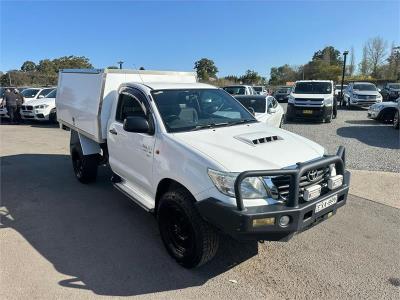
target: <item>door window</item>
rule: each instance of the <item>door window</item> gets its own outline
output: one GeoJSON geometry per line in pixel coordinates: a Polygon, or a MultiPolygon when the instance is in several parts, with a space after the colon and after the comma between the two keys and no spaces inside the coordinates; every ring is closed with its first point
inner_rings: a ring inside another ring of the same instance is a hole
{"type": "Polygon", "coordinates": [[[148,113],[148,108],[147,108],[143,99],[139,99],[140,97],[125,93],[122,93],[119,97],[115,120],[122,123],[127,117],[132,116],[138,116],[147,117],[148,113]]]}

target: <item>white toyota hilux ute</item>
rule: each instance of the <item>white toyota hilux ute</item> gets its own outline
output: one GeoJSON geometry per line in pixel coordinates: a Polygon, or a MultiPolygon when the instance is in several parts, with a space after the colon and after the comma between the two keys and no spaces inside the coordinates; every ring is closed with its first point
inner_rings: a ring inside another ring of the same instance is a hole
{"type": "Polygon", "coordinates": [[[108,164],[113,172],[112,181],[115,187],[146,210],[153,213],[157,219],[161,236],[168,252],[178,263],[188,268],[196,267],[212,259],[218,249],[219,233],[226,233],[239,240],[288,240],[295,234],[313,226],[335,214],[338,208],[345,205],[349,187],[350,175],[345,169],[345,150],[340,146],[336,155],[328,155],[321,146],[300,136],[258,121],[236,100],[224,90],[205,84],[197,83],[195,73],[178,72],[112,70],[62,70],[59,74],[56,102],[58,120],[61,126],[71,128],[70,147],[73,169],[78,180],[86,184],[96,179],[98,165],[108,164]]]}

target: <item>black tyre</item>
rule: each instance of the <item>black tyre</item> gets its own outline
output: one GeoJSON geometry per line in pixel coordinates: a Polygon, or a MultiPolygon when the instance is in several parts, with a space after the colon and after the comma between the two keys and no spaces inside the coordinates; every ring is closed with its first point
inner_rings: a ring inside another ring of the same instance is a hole
{"type": "Polygon", "coordinates": [[[332,117],[332,115],[328,116],[326,119],[325,117],[325,121],[324,119],[325,123],[331,123],[332,117]]]}
{"type": "Polygon", "coordinates": [[[285,118],[284,114],[281,118],[279,126],[279,128],[282,128],[283,123],[285,118]]]}
{"type": "Polygon", "coordinates": [[[82,149],[81,149],[80,145],[76,145],[71,151],[71,155],[73,167],[74,172],[77,179],[82,183],[88,183],[96,181],[99,159],[99,155],[97,154],[87,155],[83,155],[82,149]]]}
{"type": "Polygon", "coordinates": [[[397,110],[394,115],[393,120],[393,128],[398,129],[399,129],[399,110],[397,110]]]}
{"type": "Polygon", "coordinates": [[[49,122],[55,124],[57,123],[57,115],[55,110],[54,110],[50,112],[49,118],[49,122]]]}
{"type": "Polygon", "coordinates": [[[169,254],[181,265],[186,268],[193,268],[204,264],[212,259],[216,254],[218,247],[219,237],[215,229],[203,220],[194,205],[194,200],[192,195],[184,188],[177,188],[167,192],[161,197],[157,213],[157,217],[161,236],[164,244],[169,254]]]}

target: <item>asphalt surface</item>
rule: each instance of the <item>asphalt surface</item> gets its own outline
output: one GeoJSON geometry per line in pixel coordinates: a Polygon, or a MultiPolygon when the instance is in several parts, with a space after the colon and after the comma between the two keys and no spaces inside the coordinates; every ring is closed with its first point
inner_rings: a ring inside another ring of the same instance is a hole
{"type": "Polygon", "coordinates": [[[186,270],[177,265],[164,250],[154,218],[111,187],[109,170],[102,168],[97,183],[90,185],[82,185],[74,178],[68,152],[68,133],[52,127],[34,124],[19,126],[1,125],[1,166],[0,243],[0,299],[90,299],[102,296],[139,296],[145,298],[255,298],[276,299],[344,298],[363,299],[397,299],[400,291],[400,210],[353,196],[349,196],[348,204],[329,220],[295,237],[288,243],[270,242],[263,244],[254,243],[242,244],[225,237],[222,241],[217,257],[210,263],[198,269],[186,270]]]}
{"type": "MultiPolygon", "coordinates": [[[[353,169],[377,171],[383,171],[400,172],[400,141],[399,130],[394,130],[391,125],[378,122],[367,118],[367,109],[356,108],[351,110],[343,109],[338,110],[338,119],[333,119],[331,123],[323,123],[298,121],[283,125],[283,128],[308,138],[322,145],[331,153],[335,153],[339,145],[345,146],[347,155],[347,167],[353,169]]],[[[286,112],[287,103],[281,103],[286,112]]]]}

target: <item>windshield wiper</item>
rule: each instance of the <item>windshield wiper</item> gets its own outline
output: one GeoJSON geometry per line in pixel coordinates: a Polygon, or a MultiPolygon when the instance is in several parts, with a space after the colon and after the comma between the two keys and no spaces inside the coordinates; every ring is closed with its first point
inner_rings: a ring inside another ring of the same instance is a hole
{"type": "Polygon", "coordinates": [[[258,122],[257,120],[253,119],[243,119],[238,121],[230,123],[229,122],[229,126],[237,125],[242,124],[249,123],[258,122]]]}
{"type": "Polygon", "coordinates": [[[224,126],[230,125],[230,123],[223,122],[225,123],[213,123],[201,125],[197,125],[196,127],[191,130],[193,131],[203,129],[219,127],[224,126]]]}

